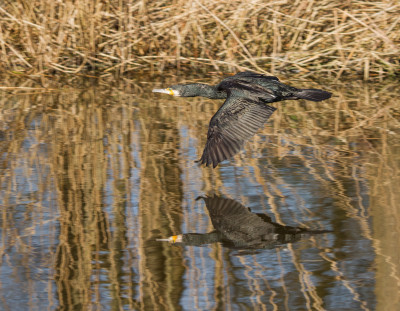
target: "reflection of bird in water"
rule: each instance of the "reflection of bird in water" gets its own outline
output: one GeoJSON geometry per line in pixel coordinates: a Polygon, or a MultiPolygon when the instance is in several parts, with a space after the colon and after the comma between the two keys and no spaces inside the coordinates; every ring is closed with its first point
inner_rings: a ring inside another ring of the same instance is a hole
{"type": "Polygon", "coordinates": [[[277,246],[286,243],[295,242],[308,235],[329,232],[320,230],[310,230],[298,227],[284,226],[273,222],[269,215],[255,213],[235,200],[216,196],[212,197],[198,197],[205,201],[213,226],[215,230],[205,234],[191,233],[174,236],[167,239],[157,239],[160,241],[168,241],[174,243],[182,243],[186,245],[199,245],[217,242],[222,242],[225,246],[244,249],[269,248],[277,246]]]}
{"type": "Polygon", "coordinates": [[[197,83],[189,84],[180,84],[171,86],[165,89],[154,89],[153,92],[165,93],[176,96],[188,97],[201,96],[213,99],[226,99],[225,102],[211,119],[209,126],[206,145],[201,158],[199,159],[200,164],[213,165],[214,168],[222,161],[231,157],[240,151],[246,141],[252,137],[257,131],[268,119],[276,109],[265,104],[288,99],[305,99],[313,101],[320,101],[331,97],[331,93],[317,89],[299,89],[281,83],[278,78],[246,71],[224,79],[219,84],[215,86],[197,83]]]}

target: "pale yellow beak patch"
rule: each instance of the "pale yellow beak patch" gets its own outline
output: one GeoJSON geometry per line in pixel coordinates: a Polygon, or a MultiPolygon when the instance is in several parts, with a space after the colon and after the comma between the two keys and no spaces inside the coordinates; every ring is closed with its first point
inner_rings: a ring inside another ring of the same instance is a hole
{"type": "Polygon", "coordinates": [[[172,244],[177,243],[182,243],[182,235],[174,235],[176,236],[171,236],[168,238],[160,239],[156,239],[156,241],[164,241],[172,243],[172,244]]]}
{"type": "Polygon", "coordinates": [[[158,93],[162,93],[171,95],[175,95],[174,91],[170,88],[165,88],[167,89],[153,89],[152,92],[158,93]]]}
{"type": "Polygon", "coordinates": [[[171,243],[176,243],[176,242],[178,238],[178,236],[171,236],[170,239],[171,239],[171,243]]]}

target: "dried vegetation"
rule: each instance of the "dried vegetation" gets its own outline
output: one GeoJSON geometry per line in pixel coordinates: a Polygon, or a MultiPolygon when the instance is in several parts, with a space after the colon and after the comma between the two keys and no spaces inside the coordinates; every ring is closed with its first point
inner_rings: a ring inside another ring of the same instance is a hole
{"type": "Polygon", "coordinates": [[[0,66],[9,71],[37,74],[51,74],[61,72],[71,74],[91,72],[100,75],[118,74],[141,70],[149,70],[159,72],[171,67],[181,69],[192,68],[206,68],[218,71],[249,69],[272,73],[299,72],[304,75],[323,75],[332,78],[360,75],[365,79],[395,75],[400,69],[399,47],[400,37],[400,3],[396,0],[372,1],[302,1],[263,0],[241,1],[221,0],[127,1],[98,1],[6,0],[0,8],[0,66]]]}

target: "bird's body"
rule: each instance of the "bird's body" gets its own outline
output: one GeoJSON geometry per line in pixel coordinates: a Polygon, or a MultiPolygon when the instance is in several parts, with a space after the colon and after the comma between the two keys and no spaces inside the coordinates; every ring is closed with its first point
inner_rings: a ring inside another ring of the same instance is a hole
{"type": "Polygon", "coordinates": [[[320,101],[331,97],[331,93],[322,90],[314,89],[300,89],[281,83],[277,77],[264,75],[246,71],[226,78],[215,86],[197,83],[191,84],[182,84],[174,85],[166,89],[156,89],[152,92],[166,93],[172,95],[186,97],[202,96],[212,99],[226,99],[224,103],[215,114],[210,121],[206,145],[201,158],[199,159],[200,164],[213,165],[214,168],[222,161],[231,157],[240,151],[246,141],[252,137],[263,125],[277,108],[266,104],[288,99],[305,99],[313,101],[320,101]]]}

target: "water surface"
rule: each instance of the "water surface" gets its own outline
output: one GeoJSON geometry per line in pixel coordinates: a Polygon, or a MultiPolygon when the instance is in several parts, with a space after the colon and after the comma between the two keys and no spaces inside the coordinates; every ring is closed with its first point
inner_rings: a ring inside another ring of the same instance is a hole
{"type": "MultiPolygon", "coordinates": [[[[152,88],[175,83],[148,78],[141,81],[126,81],[114,86],[104,84],[48,93],[36,92],[3,93],[0,102],[0,310],[53,310],[57,309],[94,310],[400,310],[400,263],[399,256],[400,206],[400,106],[395,84],[364,85],[360,83],[322,86],[335,94],[332,99],[319,103],[292,101],[274,104],[278,109],[268,122],[238,155],[214,169],[197,166],[194,161],[199,158],[205,143],[209,120],[222,102],[198,98],[176,98],[151,93],[152,88]],[[214,230],[205,203],[196,197],[205,195],[230,198],[281,225],[329,231],[259,248],[230,246],[220,242],[199,245],[171,244],[155,240],[188,233],[208,233],[214,230]]],[[[302,87],[323,87],[316,83],[296,81],[302,87]]]]}

